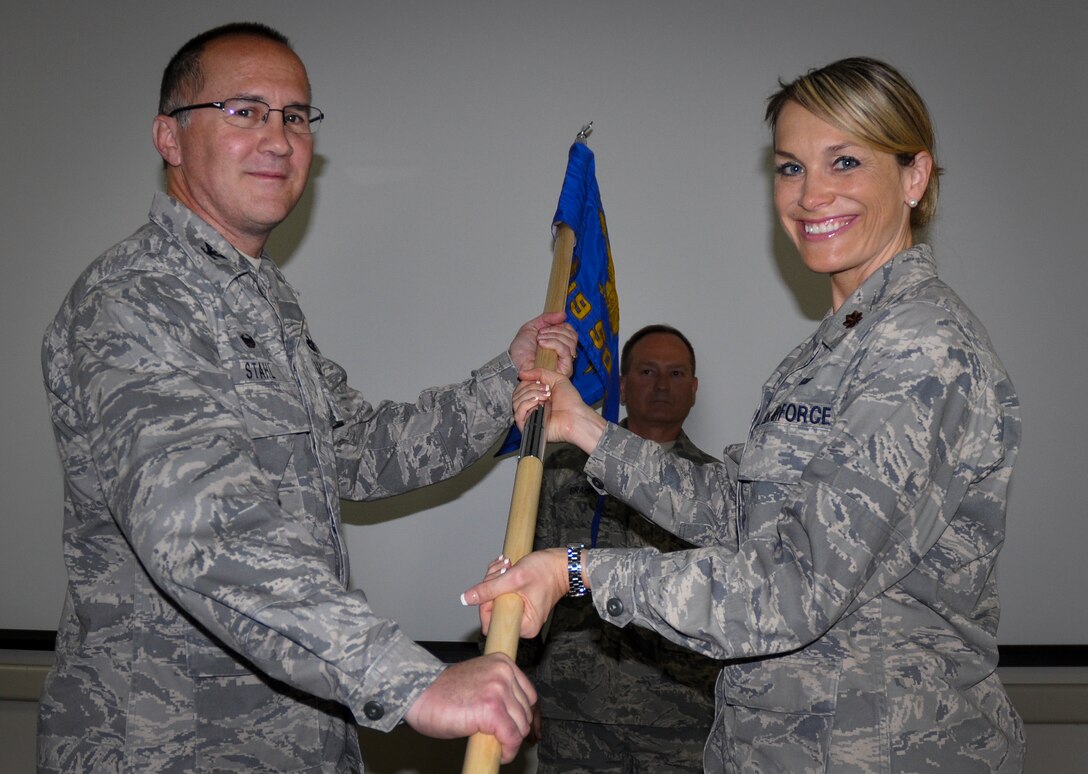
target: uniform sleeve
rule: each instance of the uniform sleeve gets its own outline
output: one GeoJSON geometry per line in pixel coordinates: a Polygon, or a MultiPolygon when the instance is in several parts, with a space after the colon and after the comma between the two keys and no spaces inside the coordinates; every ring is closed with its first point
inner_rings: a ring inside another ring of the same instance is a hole
{"type": "Polygon", "coordinates": [[[737,548],[737,484],[738,466],[735,459],[727,455],[723,462],[712,460],[708,462],[693,461],[671,453],[659,444],[643,439],[618,425],[609,423],[584,469],[595,487],[619,497],[640,513],[673,534],[697,545],[713,544],[727,550],[737,548]]]}
{"type": "MultiPolygon", "coordinates": [[[[870,329],[846,377],[840,413],[826,438],[804,466],[777,465],[774,455],[790,455],[791,439],[753,441],[741,460],[740,477],[780,486],[777,516],[745,538],[737,551],[707,548],[665,556],[652,552],[591,552],[587,563],[596,607],[604,618],[620,625],[635,621],[705,654],[725,659],[785,652],[811,643],[843,616],[905,577],[936,543],[961,504],[968,486],[998,471],[1001,462],[986,451],[1000,447],[1001,408],[979,355],[961,326],[925,304],[900,305],[870,329]]],[[[658,460],[613,434],[604,436],[590,462],[618,496],[680,513],[686,501],[699,511],[721,508],[722,492],[698,478],[691,484],[671,479],[658,460]],[[651,478],[661,472],[666,478],[659,486],[651,478]]]]}
{"type": "Polygon", "coordinates": [[[181,281],[148,273],[99,286],[81,304],[70,327],[71,373],[77,412],[88,434],[105,501],[145,571],[164,594],[216,637],[264,673],[314,695],[346,704],[361,723],[386,730],[395,725],[418,695],[442,671],[442,664],[407,638],[394,622],[375,616],[362,593],[345,590],[338,579],[335,554],[315,539],[310,525],[279,508],[275,483],[259,468],[231,377],[219,364],[212,319],[181,281]],[[369,702],[378,702],[385,710],[380,719],[366,717],[369,702]]]}
{"type": "Polygon", "coordinates": [[[340,495],[346,499],[369,500],[399,494],[452,477],[483,456],[512,424],[511,397],[517,382],[516,368],[505,351],[458,384],[424,390],[414,403],[384,401],[371,406],[358,391],[348,386],[345,370],[320,354],[316,356],[336,427],[334,433],[340,495]]]}

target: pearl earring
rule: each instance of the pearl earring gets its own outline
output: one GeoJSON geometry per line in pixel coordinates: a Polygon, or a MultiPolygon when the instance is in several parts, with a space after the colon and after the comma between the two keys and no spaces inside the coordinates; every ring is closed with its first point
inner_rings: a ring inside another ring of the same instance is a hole
{"type": "Polygon", "coordinates": [[[918,203],[919,202],[915,199],[910,199],[908,202],[909,207],[913,209],[917,207],[918,203]]]}

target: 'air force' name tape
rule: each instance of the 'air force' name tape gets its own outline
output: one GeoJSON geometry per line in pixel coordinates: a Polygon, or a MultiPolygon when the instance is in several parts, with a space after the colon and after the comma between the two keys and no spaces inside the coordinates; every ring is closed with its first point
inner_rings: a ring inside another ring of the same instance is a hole
{"type": "Polygon", "coordinates": [[[821,426],[830,426],[834,419],[833,411],[830,406],[817,404],[801,404],[789,402],[771,409],[764,415],[762,423],[781,422],[821,426]]]}

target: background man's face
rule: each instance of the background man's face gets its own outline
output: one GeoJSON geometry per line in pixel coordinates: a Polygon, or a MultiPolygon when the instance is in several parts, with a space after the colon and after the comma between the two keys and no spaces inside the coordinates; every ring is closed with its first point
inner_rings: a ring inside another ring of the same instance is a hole
{"type": "Polygon", "coordinates": [[[625,403],[629,424],[638,425],[681,426],[695,402],[698,381],[693,374],[691,358],[687,348],[679,338],[669,333],[652,333],[639,340],[630,351],[628,371],[621,376],[621,400],[625,403]]]}

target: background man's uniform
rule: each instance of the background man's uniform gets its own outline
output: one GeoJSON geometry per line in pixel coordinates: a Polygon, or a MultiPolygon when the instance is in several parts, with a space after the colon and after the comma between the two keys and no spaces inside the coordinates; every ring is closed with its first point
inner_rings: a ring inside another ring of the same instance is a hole
{"type": "Polygon", "coordinates": [[[347,385],[345,371],[322,355],[309,334],[295,295],[274,263],[263,256],[258,270],[213,228],[164,193],[155,195],[149,223],[95,261],[75,284],[45,336],[42,365],[65,474],[64,555],[70,579],[51,673],[42,696],[39,747],[41,771],[362,770],[353,720],[381,731],[393,727],[444,666],[387,620],[372,613],[361,591],[345,591],[350,571],[340,532],[339,497],[373,500],[449,477],[480,457],[510,424],[510,398],[517,372],[505,352],[461,384],[425,391],[414,405],[384,402],[374,407],[347,385]]]}
{"type": "MultiPolygon", "coordinates": [[[[714,717],[714,684],[722,664],[668,642],[658,634],[634,626],[621,629],[601,621],[589,597],[563,599],[555,609],[539,661],[532,674],[540,699],[543,735],[539,752],[541,771],[622,771],[618,747],[633,743],[646,746],[638,754],[639,772],[701,771],[702,749],[714,717]]],[[[590,530],[599,497],[583,471],[588,456],[575,447],[562,445],[548,459],[541,492],[536,541],[538,547],[562,546],[572,542],[590,545],[590,530]]],[[[667,552],[691,547],[616,499],[606,497],[597,542],[600,547],[655,547],[667,552]]],[[[670,452],[695,463],[715,462],[681,431],[670,452]]]]}

